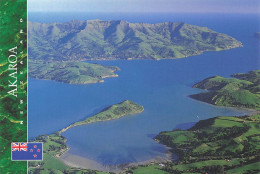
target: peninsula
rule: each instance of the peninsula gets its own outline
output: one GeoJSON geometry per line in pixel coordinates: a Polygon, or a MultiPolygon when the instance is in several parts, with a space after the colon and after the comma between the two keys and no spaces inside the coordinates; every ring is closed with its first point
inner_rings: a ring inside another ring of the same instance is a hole
{"type": "Polygon", "coordinates": [[[28,168],[30,174],[46,172],[47,173],[71,173],[78,172],[83,173],[81,172],[100,174],[109,174],[109,172],[104,172],[94,171],[89,169],[85,169],[70,167],[66,165],[59,159],[63,154],[69,150],[69,148],[66,143],[67,139],[60,134],[69,129],[69,128],[86,124],[90,124],[96,122],[113,120],[114,119],[118,119],[125,116],[129,115],[138,114],[144,111],[144,107],[140,105],[129,100],[125,100],[117,104],[107,107],[97,114],[93,116],[89,117],[82,121],[76,122],[69,126],[53,134],[47,135],[42,135],[37,137],[34,141],[39,142],[43,142],[43,161],[30,161],[28,164],[29,170],[28,168]]]}
{"type": "Polygon", "coordinates": [[[103,110],[97,114],[93,116],[86,118],[85,120],[76,122],[61,130],[58,132],[60,133],[64,132],[70,128],[81,125],[95,123],[93,122],[107,121],[121,118],[122,117],[129,115],[138,114],[142,112],[143,112],[144,108],[140,105],[133,102],[129,100],[126,100],[122,102],[108,107],[103,110]]]}
{"type": "Polygon", "coordinates": [[[208,90],[205,92],[191,95],[190,97],[201,101],[220,106],[229,106],[234,107],[247,108],[259,110],[260,106],[260,70],[254,70],[256,71],[251,71],[247,73],[241,73],[232,75],[233,78],[226,78],[218,76],[210,77],[196,84],[192,87],[208,90]]]}
{"type": "Polygon", "coordinates": [[[71,62],[53,61],[49,62],[37,61],[30,61],[29,64],[29,77],[37,79],[52,80],[65,83],[74,84],[84,84],[95,83],[104,82],[104,78],[112,77],[116,77],[119,76],[113,72],[116,71],[121,70],[117,67],[113,66],[104,66],[102,65],[83,62],[71,62]]]}
{"type": "Polygon", "coordinates": [[[118,20],[109,21],[99,20],[94,20],[80,21],[75,20],[65,23],[44,23],[28,22],[29,48],[29,59],[34,60],[41,60],[48,61],[52,60],[59,61],[75,61],[99,59],[99,60],[120,59],[159,59],[182,58],[201,54],[206,51],[219,51],[239,47],[243,44],[230,36],[212,30],[206,27],[201,27],[180,22],[168,22],[152,24],[146,23],[130,23],[126,21],[118,20]]]}

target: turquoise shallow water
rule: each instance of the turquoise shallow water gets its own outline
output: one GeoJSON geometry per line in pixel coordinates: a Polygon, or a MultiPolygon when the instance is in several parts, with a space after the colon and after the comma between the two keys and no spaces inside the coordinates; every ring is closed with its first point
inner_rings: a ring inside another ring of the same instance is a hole
{"type": "MultiPolygon", "coordinates": [[[[117,72],[119,77],[106,79],[105,83],[86,85],[73,85],[58,83],[52,81],[29,79],[29,139],[42,134],[47,134],[57,131],[74,122],[90,116],[108,106],[123,101],[121,100],[129,99],[144,106],[145,110],[142,114],[132,116],[128,116],[117,120],[81,126],[70,129],[63,134],[68,140],[68,144],[70,147],[70,153],[91,159],[103,164],[118,164],[148,160],[157,156],[165,156],[165,147],[155,142],[152,138],[161,131],[167,130],[171,130],[180,124],[198,121],[197,116],[201,119],[222,115],[243,115],[248,111],[231,108],[218,107],[196,101],[188,97],[188,95],[202,91],[201,90],[190,88],[193,84],[209,76],[218,75],[226,77],[232,74],[240,72],[246,72],[250,70],[259,69],[259,50],[260,42],[253,37],[253,33],[259,30],[259,20],[256,16],[232,15],[210,15],[204,16],[196,15],[189,18],[187,15],[167,16],[158,14],[152,18],[148,16],[138,17],[134,17],[129,14],[121,17],[132,22],[142,21],[147,22],[161,22],[176,19],[175,21],[182,21],[194,24],[206,26],[220,32],[226,33],[240,40],[245,47],[219,52],[209,52],[201,55],[183,59],[154,61],[152,60],[140,60],[126,61],[122,60],[112,61],[91,61],[102,64],[118,66],[121,70],[117,72]]],[[[45,18],[47,22],[54,19],[45,18]]],[[[80,16],[74,15],[75,16],[81,19],[80,16]]],[[[95,18],[95,14],[91,17],[95,18]]]]}

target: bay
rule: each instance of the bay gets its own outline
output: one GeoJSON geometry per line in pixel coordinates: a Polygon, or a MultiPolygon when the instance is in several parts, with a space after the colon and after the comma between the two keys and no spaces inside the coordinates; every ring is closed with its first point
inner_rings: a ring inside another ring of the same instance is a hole
{"type": "Polygon", "coordinates": [[[93,160],[105,165],[110,165],[144,161],[159,157],[165,157],[166,148],[152,139],[157,134],[162,131],[171,130],[180,124],[196,122],[200,119],[204,119],[222,115],[244,115],[251,111],[240,109],[219,107],[193,100],[187,96],[203,91],[191,88],[193,84],[210,76],[218,75],[228,77],[233,73],[244,72],[260,68],[259,55],[260,42],[253,37],[254,32],[259,31],[259,17],[255,15],[238,15],[213,14],[209,15],[175,14],[147,14],[142,16],[134,14],[112,14],[108,15],[96,14],[89,15],[81,14],[61,14],[51,18],[43,14],[35,14],[31,18],[29,13],[29,19],[42,22],[67,21],[77,18],[81,20],[101,18],[106,20],[119,18],[133,22],[147,22],[154,23],[168,21],[183,21],[192,24],[208,27],[216,31],[231,35],[243,43],[244,47],[218,52],[208,52],[201,55],[183,59],[165,60],[137,60],[91,61],[91,63],[118,66],[121,70],[116,72],[120,77],[105,79],[105,83],[85,85],[70,85],[52,81],[29,79],[29,138],[33,138],[39,135],[53,133],[76,121],[89,117],[106,107],[126,99],[131,100],[145,107],[144,113],[111,121],[75,127],[62,134],[68,139],[69,153],[93,160]]]}

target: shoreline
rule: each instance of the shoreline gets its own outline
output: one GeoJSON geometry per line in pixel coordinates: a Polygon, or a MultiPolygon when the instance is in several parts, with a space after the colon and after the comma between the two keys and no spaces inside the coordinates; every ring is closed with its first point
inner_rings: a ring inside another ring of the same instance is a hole
{"type": "MultiPolygon", "coordinates": [[[[119,75],[117,74],[115,74],[113,75],[101,77],[101,79],[94,81],[90,81],[86,83],[70,83],[59,81],[52,79],[45,79],[37,78],[29,76],[29,78],[37,80],[42,80],[51,81],[64,84],[75,85],[87,85],[91,84],[104,83],[105,81],[105,79],[119,77],[119,75]]],[[[115,72],[114,70],[113,72],[115,72]]]]}
{"type": "Polygon", "coordinates": [[[162,145],[166,147],[165,157],[157,156],[151,159],[143,161],[138,162],[134,162],[122,164],[114,165],[106,165],[96,162],[98,161],[93,160],[73,154],[69,153],[68,151],[64,153],[64,154],[60,156],[59,160],[70,167],[74,167],[78,168],[94,170],[106,172],[112,172],[119,173],[132,167],[142,165],[149,165],[154,164],[165,163],[169,161],[172,161],[172,158],[174,154],[171,152],[171,148],[166,146],[162,144],[162,145]]]}
{"type": "MultiPolygon", "coordinates": [[[[75,167],[84,169],[88,169],[107,172],[112,172],[119,173],[132,167],[143,165],[149,165],[163,163],[170,161],[178,160],[178,156],[171,147],[169,147],[153,139],[156,142],[164,146],[166,149],[165,153],[165,157],[162,157],[158,156],[153,158],[149,160],[142,161],[116,165],[104,165],[93,160],[73,154],[69,152],[70,147],[68,147],[68,150],[63,153],[59,158],[61,161],[70,167],[75,167]]],[[[244,111],[243,114],[239,115],[234,115],[232,116],[238,117],[242,117],[246,115],[250,116],[259,113],[259,111],[252,109],[247,108],[231,107],[219,106],[215,105],[213,106],[219,107],[223,107],[232,109],[236,110],[240,110],[244,111]]],[[[213,105],[208,103],[204,102],[202,103],[206,104],[213,105]]],[[[197,101],[202,102],[202,101],[197,100],[197,101]]],[[[199,122],[198,120],[195,124],[199,122]]],[[[189,129],[188,127],[187,129],[183,129],[185,130],[189,129]]]]}
{"type": "Polygon", "coordinates": [[[199,100],[196,99],[189,96],[188,96],[189,98],[198,102],[200,102],[204,104],[210,105],[216,107],[222,108],[226,108],[238,111],[242,111],[241,112],[243,111],[243,114],[241,115],[231,115],[234,116],[238,117],[241,116],[245,116],[245,114],[248,114],[249,116],[253,115],[258,114],[260,113],[260,110],[258,110],[251,108],[247,108],[235,106],[221,106],[213,104],[199,100]]]}

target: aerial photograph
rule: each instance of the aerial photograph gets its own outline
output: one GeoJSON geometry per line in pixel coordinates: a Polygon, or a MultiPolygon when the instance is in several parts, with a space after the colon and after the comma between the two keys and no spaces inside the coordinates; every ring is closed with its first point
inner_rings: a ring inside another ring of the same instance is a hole
{"type": "Polygon", "coordinates": [[[260,0],[254,0],[138,0],[28,0],[28,142],[43,142],[43,161],[29,161],[28,174],[110,174],[114,173],[125,174],[225,174],[247,174],[260,173],[260,0]]]}

